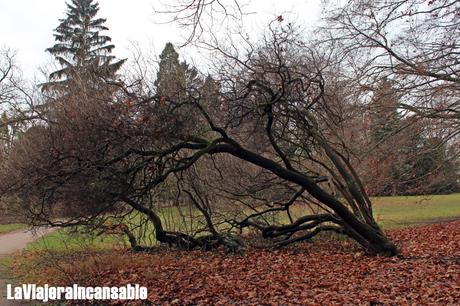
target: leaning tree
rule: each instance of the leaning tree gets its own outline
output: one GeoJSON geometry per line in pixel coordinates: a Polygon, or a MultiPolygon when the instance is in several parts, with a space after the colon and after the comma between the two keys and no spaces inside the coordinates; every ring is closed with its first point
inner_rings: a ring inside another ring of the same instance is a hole
{"type": "MultiPolygon", "coordinates": [[[[217,70],[205,81],[179,84],[171,91],[158,90],[155,95],[142,93],[144,78],[133,85],[115,83],[82,97],[76,86],[53,104],[53,120],[33,127],[18,140],[2,169],[5,179],[1,183],[3,192],[17,196],[35,223],[62,226],[86,225],[126,233],[134,249],[146,249],[123,221],[133,213],[142,214],[152,226],[156,240],[188,249],[199,247],[211,248],[223,245],[236,249],[242,244],[236,234],[243,236],[254,233],[279,247],[311,238],[327,230],[349,236],[370,253],[395,256],[399,250],[385,235],[374,219],[371,202],[355,168],[353,137],[346,125],[357,111],[349,105],[354,96],[360,102],[372,95],[367,94],[383,75],[399,85],[400,106],[421,117],[456,119],[458,100],[457,45],[448,41],[457,35],[455,17],[457,5],[455,1],[429,1],[372,2],[356,0],[331,13],[325,36],[314,46],[302,39],[290,24],[283,27],[283,17],[271,24],[265,37],[257,44],[246,43],[246,49],[209,44],[217,70]],[[194,231],[169,226],[159,214],[167,205],[191,208],[176,218],[203,225],[194,231]],[[409,21],[406,40],[392,34],[391,27],[409,21]],[[54,207],[65,207],[66,218],[54,219],[54,207]],[[423,21],[421,28],[412,26],[418,19],[423,21]],[[402,44],[391,43],[393,37],[402,44]]],[[[193,31],[203,29],[200,19],[204,12],[218,8],[219,0],[186,1],[185,10],[178,9],[176,19],[192,22],[193,31]]]]}
{"type": "Polygon", "coordinates": [[[10,178],[2,183],[3,192],[17,195],[35,222],[64,226],[87,224],[97,227],[116,229],[127,234],[133,247],[139,250],[144,249],[128,227],[121,224],[108,225],[108,218],[126,216],[134,212],[144,215],[153,226],[156,240],[183,248],[226,246],[237,250],[242,242],[235,234],[257,233],[278,247],[309,239],[324,231],[335,232],[351,237],[370,253],[392,256],[398,253],[396,246],[387,238],[374,219],[371,202],[351,163],[347,144],[338,132],[346,102],[330,98],[330,88],[335,86],[334,65],[327,56],[307,45],[291,26],[283,27],[274,21],[263,39],[243,56],[216,47],[216,56],[221,53],[221,61],[217,63],[218,71],[204,83],[195,83],[183,89],[186,93],[177,101],[174,96],[162,95],[144,96],[130,90],[131,86],[111,83],[119,89],[116,95],[82,96],[69,94],[54,103],[54,121],[33,128],[17,143],[16,150],[4,167],[10,178]],[[180,229],[171,230],[159,215],[165,199],[173,199],[177,206],[191,206],[189,218],[200,217],[205,227],[192,234],[180,229]],[[67,218],[52,219],[55,206],[65,207],[67,218]]]}

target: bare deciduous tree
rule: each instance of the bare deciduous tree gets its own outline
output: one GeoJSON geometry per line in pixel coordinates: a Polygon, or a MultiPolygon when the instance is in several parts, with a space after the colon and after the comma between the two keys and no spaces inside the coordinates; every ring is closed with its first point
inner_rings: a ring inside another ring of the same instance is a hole
{"type": "Polygon", "coordinates": [[[342,45],[343,57],[349,59],[349,67],[353,69],[355,78],[364,86],[371,86],[384,77],[392,79],[402,95],[400,106],[420,116],[436,118],[456,119],[458,114],[460,73],[458,40],[460,36],[458,21],[460,5],[457,1],[426,1],[418,0],[392,1],[378,1],[356,0],[328,11],[326,24],[322,31],[323,42],[342,45]]]}
{"type": "MultiPolygon", "coordinates": [[[[331,63],[302,41],[291,26],[283,27],[274,21],[260,44],[242,57],[221,49],[220,73],[215,73],[213,90],[197,83],[185,88],[180,100],[164,95],[142,96],[122,85],[117,92],[108,88],[108,95],[97,92],[71,93],[55,103],[51,112],[52,121],[29,130],[28,136],[21,139],[5,168],[7,172],[18,169],[3,186],[4,191],[18,194],[36,222],[65,226],[88,224],[101,226],[107,223],[108,214],[125,215],[133,210],[145,215],[154,226],[156,240],[185,248],[225,246],[237,250],[241,243],[235,231],[250,228],[281,247],[291,243],[309,239],[324,231],[332,231],[347,235],[356,241],[369,253],[394,256],[399,250],[385,235],[373,218],[371,202],[349,159],[347,148],[336,128],[341,119],[340,105],[329,99],[328,88],[334,81],[328,73],[331,63]],[[190,206],[189,219],[199,214],[207,234],[168,230],[157,212],[168,198],[180,206],[186,203],[190,206]],[[62,206],[70,219],[53,222],[53,209],[62,206]],[[288,222],[280,221],[275,214],[286,214],[288,222]],[[293,207],[302,212],[300,217],[292,217],[293,207]]],[[[126,227],[122,227],[135,249],[144,249],[126,227]]]]}
{"type": "Polygon", "coordinates": [[[0,123],[0,127],[2,130],[2,140],[5,144],[4,149],[8,149],[15,138],[26,128],[29,121],[42,118],[40,107],[36,107],[41,103],[37,100],[33,90],[29,88],[23,78],[20,70],[16,63],[15,59],[16,55],[14,51],[6,48],[0,51],[0,110],[2,113],[2,119],[0,123]]]}
{"type": "Polygon", "coordinates": [[[245,13],[243,9],[245,5],[244,1],[234,0],[180,0],[169,3],[161,9],[156,10],[157,13],[165,15],[167,19],[166,23],[175,23],[184,30],[188,32],[184,44],[188,44],[200,39],[203,34],[206,33],[212,32],[212,28],[217,26],[219,27],[228,20],[235,21],[239,21],[245,13]]]}

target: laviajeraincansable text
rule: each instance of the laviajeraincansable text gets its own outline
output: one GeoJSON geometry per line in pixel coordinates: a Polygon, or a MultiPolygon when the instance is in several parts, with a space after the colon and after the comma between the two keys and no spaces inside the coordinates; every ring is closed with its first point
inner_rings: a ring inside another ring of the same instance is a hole
{"type": "Polygon", "coordinates": [[[38,286],[34,284],[24,284],[20,286],[14,287],[10,284],[7,285],[7,300],[32,300],[46,302],[54,300],[143,300],[147,299],[147,288],[137,284],[133,285],[129,284],[125,286],[117,287],[82,287],[76,284],[72,286],[60,287],[46,285],[42,286],[38,286]]]}

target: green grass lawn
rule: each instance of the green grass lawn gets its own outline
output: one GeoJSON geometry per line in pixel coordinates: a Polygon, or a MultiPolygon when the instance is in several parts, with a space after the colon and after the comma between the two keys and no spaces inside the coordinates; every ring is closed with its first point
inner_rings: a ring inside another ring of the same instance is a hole
{"type": "MultiPolygon", "coordinates": [[[[374,206],[374,215],[378,223],[385,229],[392,229],[445,220],[452,218],[460,217],[460,194],[452,194],[450,195],[421,196],[379,197],[372,199],[374,206]]],[[[48,249],[48,250],[77,249],[104,248],[127,245],[127,240],[123,237],[112,235],[105,235],[94,237],[83,235],[74,235],[65,230],[61,230],[46,235],[38,240],[28,245],[27,250],[48,249]]],[[[155,245],[152,232],[153,228],[149,223],[145,223],[143,226],[137,227],[133,231],[138,233],[142,232],[147,233],[140,241],[143,245],[155,245]]],[[[172,230],[184,230],[183,225],[171,225],[173,219],[181,216],[176,212],[166,211],[162,216],[163,221],[172,230]]],[[[140,215],[135,215],[128,221],[132,224],[139,223],[140,215]]],[[[304,212],[299,209],[295,209],[295,215],[300,216],[304,212]]]]}
{"type": "Polygon", "coordinates": [[[48,250],[52,251],[59,250],[67,250],[96,249],[103,249],[112,248],[117,245],[122,246],[126,245],[126,240],[123,236],[107,235],[94,236],[83,234],[78,234],[65,229],[62,229],[45,235],[33,242],[29,243],[25,249],[26,251],[41,250],[48,250]]]}
{"type": "Polygon", "coordinates": [[[18,230],[23,229],[27,227],[27,225],[17,223],[19,224],[0,224],[0,234],[11,232],[18,230]]]}
{"type": "Polygon", "coordinates": [[[398,228],[446,220],[454,218],[460,217],[460,194],[452,194],[450,195],[420,196],[377,197],[372,199],[374,204],[374,215],[377,221],[384,229],[398,228]]]}

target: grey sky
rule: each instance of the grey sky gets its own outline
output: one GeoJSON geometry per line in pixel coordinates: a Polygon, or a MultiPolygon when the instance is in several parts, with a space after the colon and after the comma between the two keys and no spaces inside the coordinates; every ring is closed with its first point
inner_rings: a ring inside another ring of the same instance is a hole
{"type": "MultiPolygon", "coordinates": [[[[44,50],[54,44],[53,30],[59,24],[58,19],[65,17],[65,0],[0,0],[0,47],[8,47],[17,51],[17,61],[27,77],[40,76],[38,68],[51,62],[51,58],[44,50]]],[[[117,57],[124,58],[129,57],[133,42],[137,44],[143,49],[151,49],[158,54],[166,42],[171,41],[177,43],[182,41],[183,34],[175,25],[158,23],[165,18],[154,14],[154,8],[160,9],[163,3],[173,3],[174,0],[130,0],[99,0],[100,6],[99,17],[107,18],[107,25],[110,29],[107,35],[111,36],[116,47],[114,53],[117,57]]],[[[319,14],[319,0],[252,0],[245,10],[256,13],[247,17],[251,26],[255,30],[270,21],[278,14],[289,12],[289,18],[303,24],[308,24],[316,20],[319,14]]]]}

